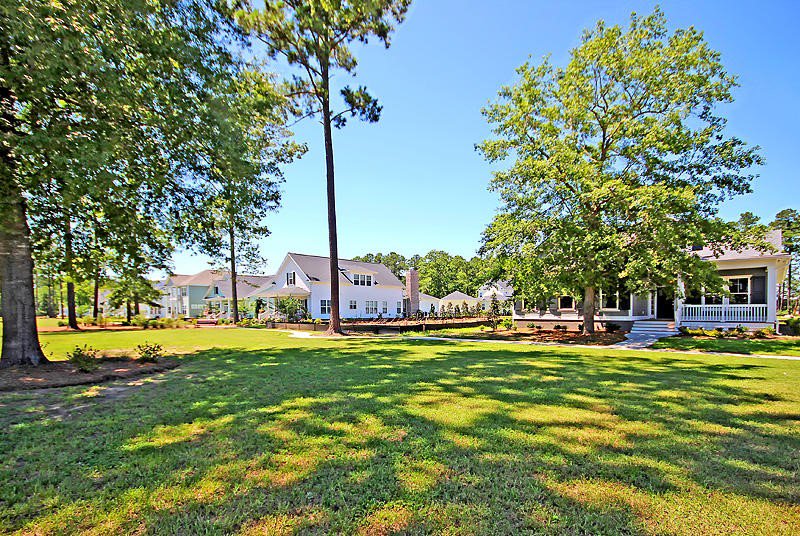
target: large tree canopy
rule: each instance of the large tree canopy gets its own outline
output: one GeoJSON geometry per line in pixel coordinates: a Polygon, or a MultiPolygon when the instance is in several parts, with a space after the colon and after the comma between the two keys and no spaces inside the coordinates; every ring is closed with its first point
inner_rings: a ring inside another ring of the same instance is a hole
{"type": "Polygon", "coordinates": [[[584,296],[584,329],[592,332],[597,290],[618,288],[621,283],[633,291],[642,291],[661,285],[677,290],[679,275],[689,287],[719,288],[720,284],[711,267],[691,253],[691,245],[740,245],[747,238],[736,224],[722,221],[717,215],[719,204],[729,197],[750,192],[751,166],[763,162],[756,148],[726,133],[726,121],[720,114],[721,105],[732,101],[736,78],[725,70],[719,54],[710,48],[699,31],[691,27],[670,32],[664,14],[657,9],[647,17],[633,15],[628,29],[599,22],[584,35],[565,67],[554,67],[547,58],[540,64],[527,63],[518,69],[519,82],[500,91],[499,100],[483,110],[495,135],[477,147],[492,163],[510,162],[510,167],[495,173],[490,187],[499,193],[503,208],[485,232],[483,248],[502,259],[518,294],[535,302],[560,291],[584,296]]]}
{"type": "Polygon", "coordinates": [[[228,46],[237,36],[222,3],[212,0],[180,0],[164,2],[153,0],[23,0],[0,5],[0,240],[0,263],[4,318],[2,365],[35,364],[45,361],[38,342],[34,314],[30,222],[39,236],[52,236],[51,246],[63,250],[65,271],[69,281],[81,276],[81,262],[91,260],[84,245],[104,240],[125,255],[142,256],[142,250],[161,250],[159,242],[142,245],[172,213],[173,202],[183,198],[183,179],[197,167],[208,122],[204,120],[206,104],[219,79],[227,77],[234,62],[228,46]]]}

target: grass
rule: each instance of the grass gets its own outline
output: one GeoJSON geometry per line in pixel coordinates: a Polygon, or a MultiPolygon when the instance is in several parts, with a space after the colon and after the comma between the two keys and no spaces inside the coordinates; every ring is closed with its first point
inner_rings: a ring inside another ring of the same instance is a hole
{"type": "Polygon", "coordinates": [[[660,349],[691,350],[714,352],[749,354],[778,355],[800,356],[800,337],[783,337],[772,339],[724,339],[689,337],[670,337],[659,341],[652,346],[660,349]]]}
{"type": "Polygon", "coordinates": [[[41,336],[55,358],[78,343],[105,349],[124,349],[146,338],[183,354],[180,369],[133,385],[122,383],[0,395],[0,533],[166,534],[411,533],[488,534],[532,533],[573,534],[797,534],[800,530],[800,390],[796,389],[800,362],[731,357],[392,339],[295,339],[269,330],[195,329],[142,332],[49,333],[41,336]]]}

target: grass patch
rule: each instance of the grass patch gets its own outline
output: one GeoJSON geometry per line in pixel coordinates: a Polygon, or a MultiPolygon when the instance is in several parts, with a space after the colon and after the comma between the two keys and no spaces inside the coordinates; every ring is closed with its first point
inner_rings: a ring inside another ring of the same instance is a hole
{"type": "Polygon", "coordinates": [[[652,348],[682,350],[695,350],[713,352],[748,354],[781,355],[800,356],[800,337],[780,337],[768,339],[720,339],[705,337],[678,336],[659,340],[652,348]]]}
{"type": "Polygon", "coordinates": [[[41,336],[55,357],[80,344],[123,352],[146,339],[183,354],[181,368],[133,386],[122,383],[0,395],[0,447],[6,455],[0,463],[0,533],[178,534],[393,533],[508,534],[512,533],[671,534],[747,533],[788,534],[800,532],[800,393],[796,386],[799,362],[714,356],[386,339],[298,339],[268,330],[193,330],[146,332],[53,333],[41,336]]]}

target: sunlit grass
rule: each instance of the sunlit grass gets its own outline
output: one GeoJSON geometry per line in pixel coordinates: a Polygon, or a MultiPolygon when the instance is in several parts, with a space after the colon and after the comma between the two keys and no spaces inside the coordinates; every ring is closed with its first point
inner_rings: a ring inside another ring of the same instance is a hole
{"type": "Polygon", "coordinates": [[[120,391],[122,383],[0,395],[0,447],[7,454],[0,463],[0,532],[36,533],[150,534],[441,533],[459,534],[564,533],[607,534],[795,534],[800,532],[800,391],[796,388],[800,362],[713,356],[383,339],[297,339],[267,330],[221,329],[44,334],[48,350],[57,359],[78,343],[113,352],[125,351],[146,338],[180,354],[181,368],[120,391]]]}
{"type": "Polygon", "coordinates": [[[658,341],[653,348],[684,350],[697,350],[711,352],[776,355],[800,356],[800,337],[784,337],[773,339],[718,339],[687,337],[671,337],[658,341]]]}

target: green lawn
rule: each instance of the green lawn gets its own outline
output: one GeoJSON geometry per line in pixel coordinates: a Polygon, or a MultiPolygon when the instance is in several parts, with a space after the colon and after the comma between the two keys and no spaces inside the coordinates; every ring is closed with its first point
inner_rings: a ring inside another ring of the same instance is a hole
{"type": "Polygon", "coordinates": [[[684,350],[694,350],[733,353],[750,354],[781,355],[800,356],[800,337],[789,337],[774,339],[749,339],[745,340],[733,339],[711,339],[691,337],[670,337],[659,341],[653,345],[654,348],[684,350]]]}
{"type": "Polygon", "coordinates": [[[142,381],[0,395],[0,532],[37,533],[149,534],[424,533],[473,534],[549,533],[590,534],[796,534],[800,532],[800,362],[732,357],[392,339],[295,339],[269,330],[200,329],[43,335],[48,351],[58,355],[84,341],[104,349],[127,348],[145,338],[184,353],[180,369],[142,381]]]}

